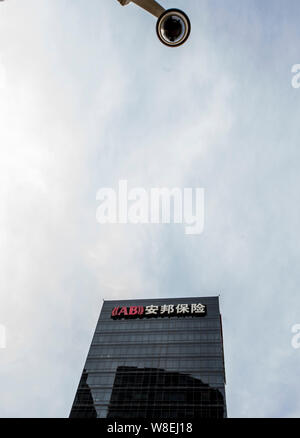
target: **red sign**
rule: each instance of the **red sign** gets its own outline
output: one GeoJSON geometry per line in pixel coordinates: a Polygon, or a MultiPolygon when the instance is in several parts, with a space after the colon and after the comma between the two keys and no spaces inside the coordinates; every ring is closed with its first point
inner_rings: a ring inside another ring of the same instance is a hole
{"type": "Polygon", "coordinates": [[[111,315],[112,318],[132,317],[136,317],[140,316],[144,314],[144,307],[142,306],[136,306],[124,307],[126,306],[120,307],[118,306],[113,309],[111,315]]]}

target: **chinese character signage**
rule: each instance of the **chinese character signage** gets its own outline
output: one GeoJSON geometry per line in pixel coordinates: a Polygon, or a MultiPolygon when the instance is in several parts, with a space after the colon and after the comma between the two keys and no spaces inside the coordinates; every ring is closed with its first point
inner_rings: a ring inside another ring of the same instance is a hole
{"type": "Polygon", "coordinates": [[[200,303],[195,304],[165,304],[160,306],[156,305],[140,306],[129,306],[131,307],[120,306],[114,307],[111,314],[111,318],[116,319],[127,318],[162,317],[169,316],[167,317],[178,316],[205,316],[207,311],[206,306],[200,303]]]}

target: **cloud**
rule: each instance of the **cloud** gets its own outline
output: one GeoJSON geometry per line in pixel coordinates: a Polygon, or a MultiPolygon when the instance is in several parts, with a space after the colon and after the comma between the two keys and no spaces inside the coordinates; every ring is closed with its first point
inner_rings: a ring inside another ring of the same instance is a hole
{"type": "Polygon", "coordinates": [[[297,291],[299,280],[298,267],[299,179],[298,129],[299,93],[291,87],[290,68],[297,62],[298,2],[291,1],[283,17],[279,12],[282,1],[270,1],[268,17],[259,2],[215,4],[210,2],[176,2],[192,16],[193,31],[189,42],[182,48],[170,50],[159,43],[155,35],[153,18],[133,6],[121,8],[117,2],[51,1],[28,0],[25,4],[11,0],[0,7],[0,47],[2,72],[5,71],[5,87],[0,87],[0,154],[1,244],[0,263],[2,267],[0,324],[7,326],[7,348],[2,350],[0,416],[68,416],[103,298],[165,296],[198,294],[213,295],[220,293],[224,327],[228,411],[231,416],[299,416],[299,406],[296,380],[298,352],[290,347],[290,326],[299,322],[297,291]],[[96,192],[100,187],[115,186],[124,177],[131,187],[204,187],[206,192],[205,230],[201,236],[185,236],[180,226],[99,225],[96,221],[96,192]]]}

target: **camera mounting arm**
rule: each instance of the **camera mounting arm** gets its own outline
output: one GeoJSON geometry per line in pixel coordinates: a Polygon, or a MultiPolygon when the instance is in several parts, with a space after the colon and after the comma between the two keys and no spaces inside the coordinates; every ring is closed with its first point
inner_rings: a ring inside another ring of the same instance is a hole
{"type": "Polygon", "coordinates": [[[158,18],[165,12],[165,8],[162,7],[159,3],[154,0],[118,0],[121,4],[122,5],[124,6],[132,2],[144,9],[153,15],[158,18]]]}

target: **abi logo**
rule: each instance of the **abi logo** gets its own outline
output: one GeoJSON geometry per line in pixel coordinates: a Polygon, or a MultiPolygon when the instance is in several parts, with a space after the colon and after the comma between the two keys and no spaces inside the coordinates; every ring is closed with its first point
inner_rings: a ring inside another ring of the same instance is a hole
{"type": "Polygon", "coordinates": [[[121,307],[117,306],[112,310],[111,317],[117,319],[115,318],[130,317],[137,317],[143,315],[144,311],[144,307],[142,306],[136,306],[124,307],[126,306],[121,307]]]}

